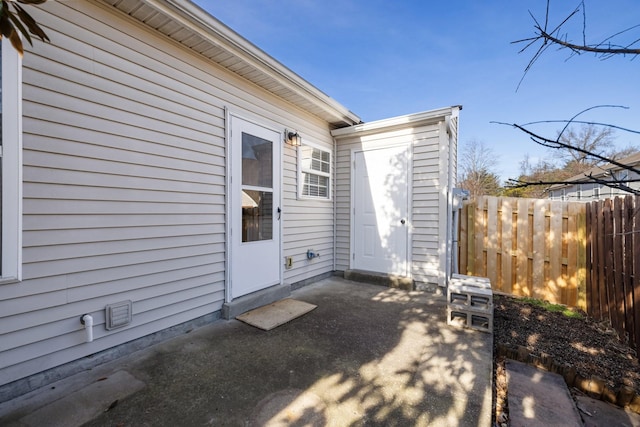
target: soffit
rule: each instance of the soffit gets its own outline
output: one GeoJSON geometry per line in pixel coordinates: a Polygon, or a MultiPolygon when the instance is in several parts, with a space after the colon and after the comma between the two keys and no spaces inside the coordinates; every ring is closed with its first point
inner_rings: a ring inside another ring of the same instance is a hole
{"type": "Polygon", "coordinates": [[[326,121],[334,128],[349,126],[361,122],[359,117],[290,70],[189,0],[100,0],[157,31],[284,100],[326,121]]]}

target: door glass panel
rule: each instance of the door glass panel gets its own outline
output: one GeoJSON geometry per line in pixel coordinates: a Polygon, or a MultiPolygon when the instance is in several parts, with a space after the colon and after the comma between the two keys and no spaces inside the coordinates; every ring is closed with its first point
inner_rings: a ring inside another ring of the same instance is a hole
{"type": "Polygon", "coordinates": [[[272,142],[243,132],[242,135],[242,185],[272,188],[273,184],[273,151],[272,142]]]}
{"type": "Polygon", "coordinates": [[[266,191],[242,190],[242,242],[250,242],[264,240],[271,240],[273,237],[273,193],[266,191]]]}
{"type": "Polygon", "coordinates": [[[253,242],[273,239],[273,142],[244,132],[242,138],[242,242],[253,242]]]}

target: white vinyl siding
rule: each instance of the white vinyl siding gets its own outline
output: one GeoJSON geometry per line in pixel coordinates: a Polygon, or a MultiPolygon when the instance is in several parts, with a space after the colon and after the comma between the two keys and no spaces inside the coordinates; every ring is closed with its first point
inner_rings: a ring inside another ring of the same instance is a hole
{"type": "Polygon", "coordinates": [[[443,121],[414,130],[413,199],[413,217],[412,228],[413,232],[412,251],[413,255],[412,272],[413,278],[417,282],[445,285],[442,281],[446,268],[445,262],[446,256],[445,250],[447,223],[447,194],[448,156],[449,150],[447,142],[448,137],[443,121]]]}
{"type": "MultiPolygon", "coordinates": [[[[315,198],[302,198],[300,195],[301,179],[298,151],[299,148],[284,144],[283,183],[283,210],[282,214],[283,236],[283,257],[291,256],[293,260],[293,269],[284,269],[284,283],[293,284],[333,270],[334,238],[333,203],[327,199],[315,198]],[[320,253],[320,257],[308,260],[305,253],[310,249],[320,253]]],[[[331,151],[333,142],[328,131],[319,132],[311,127],[309,123],[295,124],[296,128],[305,139],[313,139],[315,144],[322,150],[331,151]]]]}
{"type": "Polygon", "coordinates": [[[309,198],[330,199],[331,179],[331,151],[322,149],[305,143],[297,149],[300,163],[300,175],[299,179],[300,187],[300,198],[309,198]]]}
{"type": "Polygon", "coordinates": [[[17,52],[6,37],[1,40],[1,107],[0,117],[2,133],[0,143],[0,285],[21,280],[22,270],[22,252],[21,248],[22,228],[22,82],[22,62],[17,52]]]}
{"type": "MultiPolygon", "coordinates": [[[[99,2],[76,2],[48,2],[32,11],[35,19],[42,24],[53,42],[44,44],[36,40],[24,55],[24,150],[23,283],[0,285],[0,385],[220,310],[225,296],[225,173],[225,108],[240,111],[274,127],[294,127],[327,150],[333,143],[327,123],[290,105],[99,2]],[[133,324],[124,328],[107,332],[104,327],[104,305],[125,300],[133,300],[133,324]],[[94,342],[85,344],[80,315],[87,313],[94,315],[94,342]]],[[[297,158],[293,147],[283,146],[283,253],[295,257],[294,268],[284,273],[285,283],[294,283],[332,270],[333,249],[333,204],[313,200],[297,201],[297,158]],[[309,262],[304,258],[308,247],[320,251],[321,257],[309,262]]]]}

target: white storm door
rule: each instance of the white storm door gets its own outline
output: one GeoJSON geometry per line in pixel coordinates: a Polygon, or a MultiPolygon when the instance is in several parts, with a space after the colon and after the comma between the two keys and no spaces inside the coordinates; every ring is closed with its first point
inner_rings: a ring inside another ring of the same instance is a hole
{"type": "Polygon", "coordinates": [[[232,299],[281,283],[280,254],[280,157],[281,153],[280,136],[278,132],[231,115],[231,169],[230,216],[231,225],[230,284],[230,294],[232,299]]]}
{"type": "Polygon", "coordinates": [[[408,211],[409,146],[395,146],[354,153],[354,184],[352,188],[354,209],[353,218],[353,263],[352,268],[361,270],[399,275],[404,276],[408,275],[408,232],[409,228],[408,211]]]}

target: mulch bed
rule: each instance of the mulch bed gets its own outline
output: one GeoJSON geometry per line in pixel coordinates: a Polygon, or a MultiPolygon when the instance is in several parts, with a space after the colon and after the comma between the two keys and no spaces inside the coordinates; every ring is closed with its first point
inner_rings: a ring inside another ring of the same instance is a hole
{"type": "Polygon", "coordinates": [[[584,391],[589,391],[591,395],[614,403],[628,395],[631,399],[640,394],[640,365],[637,355],[606,323],[587,318],[585,313],[583,319],[568,317],[561,313],[548,311],[544,308],[528,303],[516,298],[499,295],[494,295],[494,353],[496,414],[499,420],[503,411],[508,414],[506,403],[506,381],[504,377],[504,356],[520,360],[563,374],[568,384],[584,391]]]}

